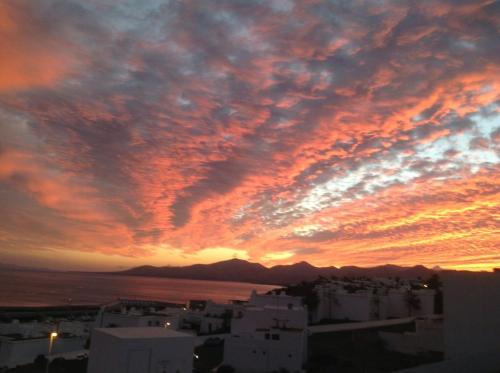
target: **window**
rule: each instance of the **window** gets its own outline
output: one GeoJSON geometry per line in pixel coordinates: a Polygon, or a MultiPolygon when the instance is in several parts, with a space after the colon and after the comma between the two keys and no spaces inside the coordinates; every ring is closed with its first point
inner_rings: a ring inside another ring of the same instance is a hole
{"type": "Polygon", "coordinates": [[[269,333],[265,333],[265,339],[268,340],[270,339],[270,334],[269,333]]]}
{"type": "Polygon", "coordinates": [[[278,334],[273,334],[272,336],[272,340],[280,340],[280,335],[278,334]]]}

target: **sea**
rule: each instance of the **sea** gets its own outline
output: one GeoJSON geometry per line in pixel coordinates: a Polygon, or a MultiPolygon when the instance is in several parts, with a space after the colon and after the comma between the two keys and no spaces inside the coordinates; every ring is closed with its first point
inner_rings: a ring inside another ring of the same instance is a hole
{"type": "Polygon", "coordinates": [[[145,277],[73,272],[48,272],[0,270],[0,306],[45,306],[76,305],[92,305],[101,304],[113,301],[119,298],[126,299],[135,299],[152,300],[176,303],[183,303],[193,299],[212,300],[216,302],[225,302],[236,299],[247,300],[253,288],[258,292],[266,292],[279,286],[254,284],[246,283],[145,277]]]}

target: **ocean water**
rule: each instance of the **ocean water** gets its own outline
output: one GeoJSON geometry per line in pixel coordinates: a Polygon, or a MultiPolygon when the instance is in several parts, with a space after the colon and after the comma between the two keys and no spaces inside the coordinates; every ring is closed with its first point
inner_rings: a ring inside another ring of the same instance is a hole
{"type": "Polygon", "coordinates": [[[247,299],[253,288],[259,292],[265,292],[278,286],[262,285],[234,282],[209,281],[126,276],[103,274],[60,272],[12,271],[0,270],[0,306],[49,306],[75,304],[99,304],[112,301],[118,298],[155,300],[178,303],[183,303],[191,299],[210,299],[217,302],[223,302],[234,299],[247,299]]]}

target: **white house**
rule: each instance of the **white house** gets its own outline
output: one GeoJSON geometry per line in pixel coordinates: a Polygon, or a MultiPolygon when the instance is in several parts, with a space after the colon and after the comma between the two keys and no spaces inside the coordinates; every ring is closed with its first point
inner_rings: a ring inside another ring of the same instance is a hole
{"type": "Polygon", "coordinates": [[[88,369],[87,373],[171,373],[191,373],[193,365],[194,336],[160,327],[136,327],[132,328],[100,328],[93,330],[88,369]]]}
{"type": "Polygon", "coordinates": [[[267,328],[257,329],[252,334],[233,334],[225,339],[224,350],[224,363],[236,368],[236,372],[247,373],[274,372],[285,368],[288,372],[301,372],[303,364],[307,361],[307,332],[303,329],[267,328]]]}
{"type": "Polygon", "coordinates": [[[265,295],[257,296],[253,293],[250,302],[241,315],[237,315],[232,321],[231,328],[231,335],[225,338],[224,351],[224,363],[233,367],[237,372],[248,373],[279,371],[281,369],[285,369],[290,372],[300,372],[307,358],[307,310],[301,304],[301,299],[282,295],[265,295]]]}

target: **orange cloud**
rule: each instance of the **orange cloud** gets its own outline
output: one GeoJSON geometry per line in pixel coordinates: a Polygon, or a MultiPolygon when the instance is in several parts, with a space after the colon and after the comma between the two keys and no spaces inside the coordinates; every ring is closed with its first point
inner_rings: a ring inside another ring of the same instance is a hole
{"type": "Polygon", "coordinates": [[[21,90],[36,87],[51,87],[65,77],[72,71],[72,67],[76,62],[70,52],[67,44],[62,38],[54,39],[50,32],[43,23],[43,18],[33,18],[33,14],[28,13],[34,9],[22,1],[5,1],[0,4],[0,91],[21,90]]]}

